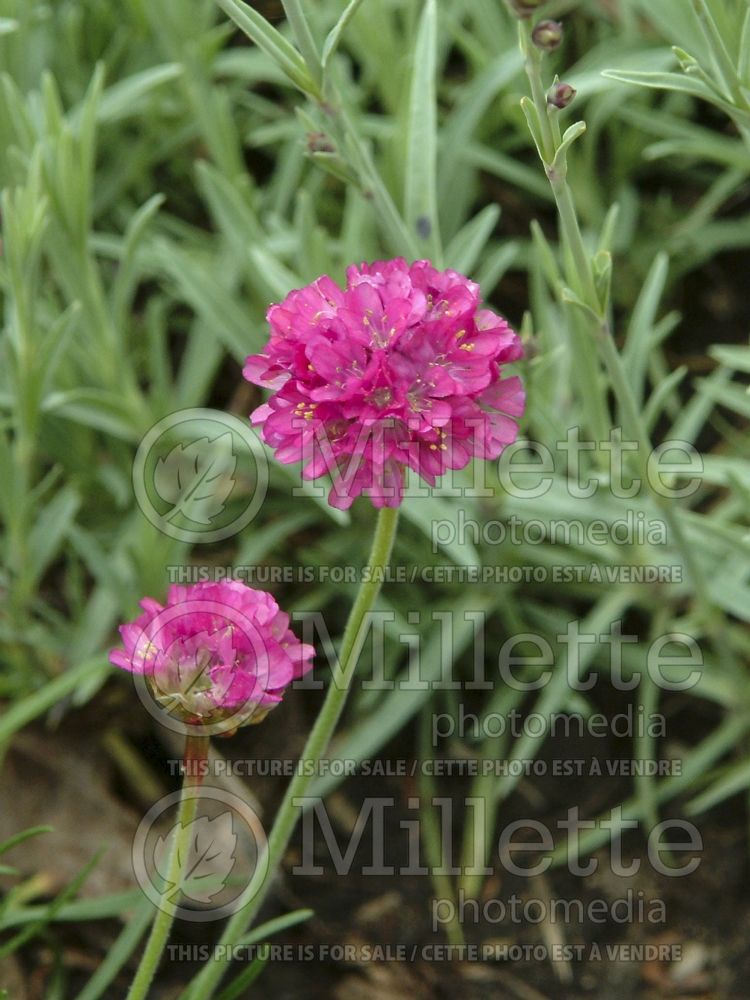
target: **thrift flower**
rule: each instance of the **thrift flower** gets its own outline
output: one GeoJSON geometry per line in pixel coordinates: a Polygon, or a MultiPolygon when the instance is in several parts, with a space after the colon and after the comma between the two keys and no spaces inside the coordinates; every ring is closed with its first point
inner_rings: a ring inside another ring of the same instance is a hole
{"type": "Polygon", "coordinates": [[[503,378],[503,366],[522,357],[521,341],[503,318],[481,307],[479,286],[454,270],[439,271],[424,259],[410,265],[401,259],[349,267],[344,290],[326,275],[268,310],[271,338],[264,353],[247,358],[243,374],[248,381],[275,391],[250,417],[281,463],[303,462],[303,478],[315,479],[327,473],[333,480],[329,503],[345,509],[362,493],[371,497],[376,507],[398,507],[404,494],[404,468],[411,468],[432,486],[446,470],[464,468],[472,458],[494,459],[517,437],[516,419],[524,412],[524,394],[519,377],[503,378]]]}
{"type": "Polygon", "coordinates": [[[271,594],[250,588],[237,580],[187,586],[171,585],[165,607],[150,597],[140,601],[143,612],[135,621],[119,627],[124,647],[109,653],[112,664],[145,678],[156,701],[181,721],[198,726],[216,726],[221,731],[233,730],[242,725],[259,722],[281,700],[285,688],[312,667],[313,646],[302,644],[289,629],[289,616],[281,611],[271,594]]]}

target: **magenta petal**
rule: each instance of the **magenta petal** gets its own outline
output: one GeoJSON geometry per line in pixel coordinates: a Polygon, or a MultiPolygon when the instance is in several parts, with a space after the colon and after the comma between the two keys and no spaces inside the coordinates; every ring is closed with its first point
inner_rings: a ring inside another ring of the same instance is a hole
{"type": "Polygon", "coordinates": [[[344,510],[363,492],[378,506],[400,504],[403,466],[411,466],[430,484],[447,470],[463,468],[474,455],[494,459],[517,434],[516,419],[523,414],[525,401],[520,379],[505,377],[504,366],[523,355],[520,339],[501,316],[481,307],[479,286],[454,270],[439,271],[426,259],[410,264],[401,258],[348,267],[343,291],[326,275],[304,289],[296,290],[267,312],[272,335],[264,353],[248,358],[245,369],[247,380],[276,389],[268,403],[255,410],[251,419],[281,463],[303,462],[305,479],[332,475],[334,483],[328,502],[344,510]]]}
{"type": "Polygon", "coordinates": [[[124,651],[117,649],[112,649],[109,654],[109,662],[118,667],[127,670],[132,671],[132,664],[131,660],[124,651]]]}
{"type": "Polygon", "coordinates": [[[110,651],[109,662],[122,669],[147,675],[160,700],[177,707],[186,721],[202,720],[206,724],[229,720],[231,729],[253,719],[259,705],[269,707],[281,700],[285,687],[311,669],[312,648],[299,642],[288,628],[289,619],[269,593],[251,588],[238,581],[170,586],[166,608],[148,597],[141,602],[145,612],[136,621],[120,626],[123,648],[110,651]]]}

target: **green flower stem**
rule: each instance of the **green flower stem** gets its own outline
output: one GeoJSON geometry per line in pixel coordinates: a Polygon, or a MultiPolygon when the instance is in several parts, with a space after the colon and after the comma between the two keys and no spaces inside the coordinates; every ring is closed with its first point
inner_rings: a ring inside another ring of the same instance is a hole
{"type": "Polygon", "coordinates": [[[597,314],[601,309],[592,271],[591,260],[584,243],[571,191],[565,176],[556,174],[553,170],[547,169],[548,176],[557,207],[561,231],[570,252],[573,263],[572,282],[574,289],[597,314]]]}
{"type": "Polygon", "coordinates": [[[166,881],[160,905],[153,923],[150,935],[138,969],[127,996],[127,1000],[142,1000],[147,996],[169,936],[177,906],[172,897],[179,894],[176,889],[181,880],[180,859],[186,857],[189,849],[190,829],[196,813],[198,797],[195,792],[202,782],[202,763],[207,760],[209,745],[209,736],[199,736],[187,735],[184,753],[184,775],[176,828],[169,855],[166,881]]]}
{"type": "MultiPolygon", "coordinates": [[[[290,782],[268,839],[267,849],[268,873],[262,888],[247,906],[231,917],[217,946],[223,949],[238,944],[262,905],[290,840],[300,812],[296,800],[305,795],[314,779],[317,763],[329,745],[347,698],[366,633],[366,617],[373,607],[381,588],[383,570],[388,566],[398,524],[398,509],[384,507],[380,512],[366,572],[351,611],[343,636],[340,654],[341,676],[332,680],[326,698],[300,758],[300,766],[290,782]]],[[[227,962],[209,960],[179,1000],[209,1000],[227,968],[227,962]]]]}
{"type": "MultiPolygon", "coordinates": [[[[567,270],[569,284],[584,302],[595,303],[599,312],[599,302],[589,257],[582,236],[570,188],[564,176],[555,176],[552,170],[547,171],[557,208],[561,231],[570,255],[571,264],[567,270]]],[[[610,419],[599,366],[595,351],[590,350],[590,332],[585,318],[570,309],[571,330],[575,350],[580,363],[580,385],[590,428],[596,440],[605,440],[609,433],[610,419]]]]}
{"type": "MultiPolygon", "coordinates": [[[[530,39],[530,28],[521,26],[521,45],[526,57],[526,68],[536,109],[539,115],[544,147],[539,149],[557,206],[561,236],[570,256],[570,267],[565,269],[568,280],[586,308],[585,313],[573,304],[571,310],[576,309],[576,324],[582,317],[597,345],[621,413],[625,432],[638,446],[635,456],[643,485],[650,493],[663,514],[674,540],[675,547],[680,551],[702,610],[705,623],[720,658],[725,660],[726,652],[717,630],[716,612],[711,601],[707,582],[671,501],[653,489],[648,472],[648,460],[653,447],[646,425],[626,373],[621,356],[615,344],[607,316],[609,304],[600,300],[595,281],[592,259],[584,243],[573,196],[567,181],[567,155],[557,156],[562,141],[559,128],[555,128],[556,112],[541,102],[540,97],[544,92],[541,74],[541,58],[530,39]],[[549,154],[546,148],[547,135],[552,135],[552,146],[549,154]]],[[[581,365],[589,364],[593,353],[582,346],[581,365]]],[[[587,370],[587,374],[594,377],[594,385],[599,381],[599,373],[587,370]]]]}
{"type": "MultiPolygon", "coordinates": [[[[565,262],[566,281],[583,300],[596,302],[598,311],[598,298],[589,257],[584,244],[569,187],[566,182],[567,164],[565,160],[557,166],[552,165],[562,141],[558,111],[550,109],[542,77],[542,52],[532,43],[529,24],[519,22],[519,35],[525,70],[530,86],[533,103],[539,125],[539,144],[538,151],[551,186],[561,223],[561,228],[570,259],[565,262]]],[[[572,324],[575,349],[580,361],[576,368],[576,376],[580,385],[582,401],[589,429],[596,439],[604,439],[608,433],[609,421],[604,390],[595,356],[587,347],[581,324],[577,321],[572,324]]]]}
{"type": "Polygon", "coordinates": [[[542,53],[535,47],[525,26],[520,24],[519,29],[521,36],[525,71],[530,83],[532,99],[538,116],[542,146],[540,153],[547,163],[551,163],[556,150],[556,146],[553,135],[553,129],[548,109],[546,93],[543,84],[541,72],[541,65],[542,53]]]}

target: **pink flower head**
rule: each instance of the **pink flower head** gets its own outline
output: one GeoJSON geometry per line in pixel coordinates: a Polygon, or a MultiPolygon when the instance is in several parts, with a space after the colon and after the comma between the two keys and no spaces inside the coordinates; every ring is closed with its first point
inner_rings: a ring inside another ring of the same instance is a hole
{"type": "Polygon", "coordinates": [[[272,596],[235,580],[186,586],[171,585],[165,607],[150,597],[140,601],[143,612],[135,621],[119,627],[124,648],[110,651],[111,663],[145,678],[154,700],[182,722],[203,727],[213,727],[215,732],[234,731],[238,726],[259,721],[281,700],[285,688],[312,667],[313,647],[300,642],[289,629],[289,616],[281,611],[272,596]]]}
{"type": "Polygon", "coordinates": [[[523,413],[525,398],[519,377],[502,378],[502,366],[523,356],[519,338],[501,316],[480,307],[480,286],[453,270],[438,271],[426,260],[408,265],[402,258],[348,268],[345,290],[325,275],[268,310],[271,338],[264,354],[248,357],[243,374],[248,381],[275,390],[267,403],[254,410],[251,418],[282,463],[303,462],[303,478],[312,479],[328,473],[334,482],[328,500],[334,507],[347,508],[361,492],[371,497],[376,507],[398,506],[403,498],[405,466],[415,471],[432,486],[447,469],[463,469],[473,457],[493,460],[517,437],[516,419],[523,413]]]}

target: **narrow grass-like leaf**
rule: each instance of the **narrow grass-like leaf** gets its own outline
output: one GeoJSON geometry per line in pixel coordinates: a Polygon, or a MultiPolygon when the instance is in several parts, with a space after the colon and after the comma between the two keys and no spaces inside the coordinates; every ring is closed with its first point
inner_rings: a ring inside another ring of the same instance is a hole
{"type": "Polygon", "coordinates": [[[747,87],[750,87],[750,8],[749,6],[744,18],[740,41],[738,72],[741,79],[747,87]]]}
{"type": "Polygon", "coordinates": [[[58,677],[49,681],[37,691],[30,695],[17,701],[5,711],[0,719],[0,744],[4,743],[16,732],[72,693],[81,682],[88,679],[92,674],[100,674],[109,672],[109,667],[103,654],[69,668],[58,677]]]}
{"type": "MultiPolygon", "coordinates": [[[[551,716],[564,710],[570,694],[568,679],[567,658],[569,651],[566,647],[561,653],[556,669],[534,704],[533,712],[549,727],[551,716]]],[[[598,634],[619,618],[630,603],[630,596],[626,591],[614,590],[598,602],[581,623],[581,634],[598,634]]],[[[516,739],[507,758],[509,762],[532,760],[536,758],[546,737],[547,728],[540,734],[525,733],[516,739]]],[[[498,779],[493,791],[495,802],[502,802],[518,784],[523,769],[511,768],[498,779]]],[[[577,668],[584,671],[595,655],[595,646],[587,645],[577,653],[578,659],[577,668]]]]}
{"type": "Polygon", "coordinates": [[[236,1000],[240,997],[246,995],[245,991],[258,977],[261,974],[267,963],[268,959],[261,956],[254,959],[218,996],[216,1000],[236,1000]]]}
{"type": "Polygon", "coordinates": [[[521,100],[521,107],[525,117],[529,131],[530,132],[540,158],[545,163],[544,144],[542,140],[540,119],[539,114],[535,105],[528,97],[524,95],[521,100]]]}
{"type": "MultiPolygon", "coordinates": [[[[739,714],[729,718],[683,757],[681,771],[657,783],[655,791],[656,804],[662,805],[670,801],[690,787],[750,729],[750,718],[739,714]]],[[[577,841],[579,859],[591,853],[617,835],[627,820],[641,821],[643,817],[642,807],[636,799],[629,799],[620,806],[618,821],[604,825],[597,821],[591,829],[581,834],[577,841]]],[[[569,857],[570,844],[566,841],[556,847],[552,855],[553,865],[565,864],[569,857]]],[[[608,812],[606,818],[612,820],[612,815],[608,812]]]]}
{"type": "Polygon", "coordinates": [[[368,145],[358,135],[350,114],[343,108],[342,113],[347,126],[344,151],[357,173],[362,192],[373,204],[377,221],[392,251],[396,254],[418,257],[420,252],[417,236],[405,223],[394,202],[376,166],[368,145]]]}
{"type": "Polygon", "coordinates": [[[129,223],[124,238],[122,255],[119,269],[112,287],[111,295],[113,311],[118,322],[124,324],[126,320],[126,312],[130,305],[137,283],[136,255],[140,245],[150,224],[165,201],[164,194],[155,194],[133,215],[129,223]]]}
{"type": "Polygon", "coordinates": [[[532,238],[534,242],[537,258],[546,279],[552,288],[560,286],[563,279],[555,255],[541,227],[537,220],[532,220],[531,225],[532,238]]]}
{"type": "Polygon", "coordinates": [[[671,372],[656,385],[649,397],[643,412],[644,422],[650,433],[654,430],[665,406],[670,397],[680,385],[688,374],[688,367],[683,365],[671,372]]]}
{"type": "Polygon", "coordinates": [[[346,28],[360,6],[363,0],[351,0],[334,27],[329,33],[325,41],[322,54],[322,65],[324,70],[327,68],[328,64],[338,48],[346,28]]]}
{"type": "Polygon", "coordinates": [[[303,8],[301,0],[282,0],[284,9],[299,49],[310,73],[318,86],[322,82],[323,71],[320,54],[312,32],[308,18],[303,8]]]}
{"type": "Polygon", "coordinates": [[[265,51],[293,84],[304,93],[319,97],[319,91],[310,74],[304,60],[287,39],[253,8],[240,0],[214,0],[218,5],[256,45],[265,51]]]}
{"type": "Polygon", "coordinates": [[[48,568],[58,551],[81,505],[81,498],[75,489],[70,485],[63,488],[38,515],[29,537],[30,561],[26,570],[34,581],[39,580],[48,568]]]}
{"type": "MultiPolygon", "coordinates": [[[[332,748],[330,756],[338,759],[359,761],[372,757],[419,712],[423,705],[433,696],[435,683],[447,676],[452,666],[466,650],[474,638],[478,615],[489,614],[496,600],[494,596],[473,594],[455,604],[452,610],[453,631],[451,648],[446,650],[441,629],[435,627],[427,637],[421,649],[419,680],[423,685],[406,682],[401,687],[397,678],[395,688],[385,695],[378,706],[349,730],[342,733],[332,748]]],[[[308,793],[312,796],[324,796],[341,783],[343,777],[334,775],[331,769],[327,774],[316,779],[308,793]]]]}
{"type": "MultiPolygon", "coordinates": [[[[440,130],[439,137],[440,168],[439,175],[439,199],[442,215],[447,221],[446,233],[455,233],[461,220],[461,213],[468,209],[469,188],[462,196],[461,183],[466,174],[467,153],[471,147],[503,155],[494,145],[491,149],[473,141],[483,118],[495,104],[503,89],[508,86],[520,71],[522,63],[521,54],[515,46],[510,52],[503,51],[473,80],[468,83],[465,91],[457,101],[440,130]]],[[[527,169],[527,175],[539,181],[538,171],[527,169]]],[[[542,179],[541,189],[546,197],[549,188],[542,179]]],[[[507,161],[516,162],[513,157],[506,157],[507,161]]]]}
{"type": "Polygon", "coordinates": [[[687,815],[700,815],[729,798],[740,793],[750,787],[750,760],[745,759],[733,764],[718,775],[712,782],[709,788],[689,801],[684,808],[687,815]]]}
{"type": "Polygon", "coordinates": [[[551,201],[552,197],[549,184],[539,172],[515,157],[473,142],[460,151],[460,159],[466,164],[494,175],[543,201],[551,201]]]}
{"type": "Polygon", "coordinates": [[[463,227],[456,235],[445,250],[445,265],[465,274],[472,274],[495,228],[500,217],[500,207],[495,205],[488,205],[463,227]]]}
{"type": "Polygon", "coordinates": [[[562,169],[566,159],[568,151],[575,141],[583,135],[586,131],[586,126],[585,122],[580,121],[573,124],[567,128],[562,137],[562,141],[558,147],[553,163],[553,169],[562,169]]]}
{"type": "Polygon", "coordinates": [[[475,277],[481,288],[485,297],[488,298],[493,292],[506,273],[516,261],[519,253],[519,242],[512,241],[503,243],[497,246],[482,259],[477,268],[475,277]]]}
{"type": "MultiPolygon", "coordinates": [[[[272,936],[309,919],[313,916],[313,911],[308,909],[301,909],[267,922],[255,929],[242,938],[240,945],[244,947],[262,942],[272,936]]],[[[247,987],[252,984],[262,971],[267,961],[261,954],[246,968],[217,996],[217,1000],[236,1000],[243,995],[247,987]]]]}
{"type": "Polygon", "coordinates": [[[60,909],[75,896],[86,881],[91,872],[101,859],[106,849],[102,848],[84,867],[80,872],[58,895],[45,909],[43,916],[35,922],[30,923],[0,947],[0,959],[14,952],[43,929],[47,924],[53,920],[60,909]]]}
{"type": "MultiPolygon", "coordinates": [[[[159,86],[177,79],[183,71],[183,67],[177,63],[170,63],[153,67],[116,82],[102,92],[96,111],[96,118],[99,123],[111,124],[139,114],[142,110],[141,101],[159,86]]],[[[83,110],[79,107],[72,110],[69,117],[72,124],[76,125],[80,119],[83,110]]]]}
{"type": "Polygon", "coordinates": [[[142,898],[135,912],[129,916],[120,934],[108,950],[106,955],[83,990],[78,995],[76,1000],[98,1000],[106,993],[118,974],[132,956],[146,932],[154,916],[154,906],[148,898],[142,898]]]}
{"type": "Polygon", "coordinates": [[[739,80],[734,62],[728,51],[724,40],[709,7],[704,0],[692,0],[694,9],[705,33],[717,73],[723,85],[727,98],[736,100],[740,96],[738,86],[739,80]]]}
{"type": "MultiPolygon", "coordinates": [[[[136,909],[143,900],[143,893],[138,889],[97,898],[75,900],[66,904],[55,913],[53,923],[74,923],[82,921],[121,918],[136,909]]],[[[4,918],[6,926],[22,926],[36,921],[48,911],[48,905],[31,905],[8,911],[4,918]]]]}
{"type": "Polygon", "coordinates": [[[52,832],[54,828],[50,826],[40,825],[23,830],[0,843],[0,855],[4,854],[18,845],[33,837],[46,833],[52,832]]]}
{"type": "Polygon", "coordinates": [[[626,83],[662,90],[668,90],[685,93],[713,104],[729,115],[736,118],[744,124],[750,123],[750,113],[736,107],[716,93],[701,80],[676,73],[642,72],[630,72],[614,70],[607,70],[604,75],[611,79],[626,83]]]}
{"type": "Polygon", "coordinates": [[[467,538],[456,541],[459,535],[455,520],[466,511],[464,507],[436,496],[405,499],[402,505],[403,516],[418,528],[432,544],[434,548],[438,547],[443,551],[458,565],[477,568],[481,567],[481,560],[472,542],[467,538]],[[436,525],[445,525],[453,529],[446,534],[450,541],[441,541],[436,531],[436,525]]]}
{"type": "Polygon", "coordinates": [[[435,263],[440,264],[441,253],[437,199],[437,23],[438,17],[436,0],[426,0],[420,20],[413,56],[406,136],[406,156],[404,202],[404,213],[407,224],[427,250],[435,263]]]}
{"type": "Polygon", "coordinates": [[[616,237],[617,226],[620,216],[620,203],[614,203],[608,211],[601,229],[598,245],[597,249],[612,252],[616,237]]]}
{"type": "Polygon", "coordinates": [[[750,374],[750,347],[745,346],[725,345],[715,345],[709,351],[710,355],[715,358],[722,364],[736,371],[750,374]]]}
{"type": "Polygon", "coordinates": [[[80,388],[67,391],[50,393],[44,400],[41,408],[43,412],[52,414],[100,431],[107,435],[130,442],[137,441],[145,428],[135,420],[128,405],[119,397],[105,390],[80,388]]]}
{"type": "Polygon", "coordinates": [[[664,253],[659,253],[655,258],[632,313],[622,353],[623,361],[632,388],[638,402],[642,401],[645,387],[644,382],[650,352],[653,346],[653,332],[660,301],[665,289],[669,268],[669,257],[664,253]]]}
{"type": "Polygon", "coordinates": [[[727,385],[720,387],[705,380],[698,385],[698,392],[719,405],[734,411],[744,418],[750,418],[750,395],[745,388],[734,384],[727,385]]]}
{"type": "Polygon", "coordinates": [[[219,342],[229,349],[237,361],[244,361],[250,349],[257,345],[252,342],[254,326],[251,318],[241,304],[241,300],[229,294],[225,280],[220,280],[216,274],[207,269],[205,261],[170,242],[160,241],[157,248],[159,262],[165,273],[174,281],[183,297],[200,316],[219,342]]]}
{"type": "Polygon", "coordinates": [[[242,938],[240,943],[244,946],[254,945],[286,930],[310,919],[315,914],[312,909],[302,908],[268,921],[251,930],[242,938]]]}

